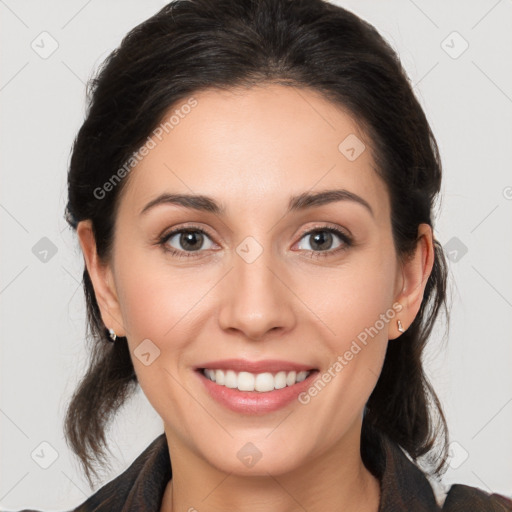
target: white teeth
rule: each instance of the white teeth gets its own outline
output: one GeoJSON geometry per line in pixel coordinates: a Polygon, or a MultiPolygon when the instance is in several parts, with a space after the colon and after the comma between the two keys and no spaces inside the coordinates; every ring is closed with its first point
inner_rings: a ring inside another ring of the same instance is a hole
{"type": "Polygon", "coordinates": [[[309,371],[291,372],[280,371],[274,374],[268,372],[257,374],[243,371],[238,373],[232,370],[208,369],[204,369],[203,374],[210,380],[218,384],[232,389],[236,388],[241,391],[248,391],[267,392],[293,385],[306,379],[311,372],[309,371]]]}
{"type": "Polygon", "coordinates": [[[274,380],[275,389],[281,389],[286,387],[287,383],[287,375],[285,371],[280,371],[275,375],[274,380]]]}
{"type": "Polygon", "coordinates": [[[297,382],[301,382],[307,378],[308,372],[306,371],[302,371],[298,373],[296,377],[297,382]]]}
{"type": "Polygon", "coordinates": [[[225,383],[225,377],[224,372],[223,372],[220,370],[216,370],[215,373],[215,382],[219,384],[220,385],[224,385],[225,383]]]}
{"type": "Polygon", "coordinates": [[[240,372],[238,375],[238,383],[237,388],[241,391],[254,391],[255,387],[255,377],[253,374],[246,372],[240,372]]]}
{"type": "Polygon", "coordinates": [[[286,378],[286,382],[287,386],[291,386],[291,385],[295,384],[296,380],[296,372],[294,371],[290,371],[292,372],[288,372],[286,378]]]}
{"type": "Polygon", "coordinates": [[[263,373],[256,376],[254,385],[254,389],[259,392],[266,392],[271,391],[275,389],[275,383],[273,375],[270,373],[263,373]]]}
{"type": "Polygon", "coordinates": [[[228,370],[225,374],[225,386],[232,389],[237,388],[238,382],[237,376],[235,372],[232,370],[228,370]]]}

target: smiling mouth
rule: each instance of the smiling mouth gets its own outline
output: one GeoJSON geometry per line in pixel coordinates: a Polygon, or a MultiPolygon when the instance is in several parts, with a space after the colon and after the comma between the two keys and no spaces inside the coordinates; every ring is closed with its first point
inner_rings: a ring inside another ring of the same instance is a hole
{"type": "Polygon", "coordinates": [[[220,386],[241,391],[252,392],[268,392],[281,389],[292,386],[303,381],[318,370],[313,369],[305,371],[280,371],[273,373],[269,372],[259,373],[254,373],[243,371],[237,372],[233,370],[214,369],[206,368],[197,369],[209,380],[220,386]]]}

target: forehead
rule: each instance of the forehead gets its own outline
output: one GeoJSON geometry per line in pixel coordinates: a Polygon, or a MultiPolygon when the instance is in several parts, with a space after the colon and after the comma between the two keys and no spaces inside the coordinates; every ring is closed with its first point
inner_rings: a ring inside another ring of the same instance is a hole
{"type": "Polygon", "coordinates": [[[130,173],[121,208],[140,211],[146,203],[157,195],[165,191],[201,194],[219,198],[225,206],[241,209],[254,208],[311,190],[342,187],[367,198],[379,215],[388,212],[387,196],[383,183],[376,173],[370,147],[371,142],[348,112],[313,90],[273,84],[264,86],[226,90],[210,89],[191,95],[193,102],[188,98],[174,105],[165,115],[157,135],[151,135],[152,147],[130,173]]]}

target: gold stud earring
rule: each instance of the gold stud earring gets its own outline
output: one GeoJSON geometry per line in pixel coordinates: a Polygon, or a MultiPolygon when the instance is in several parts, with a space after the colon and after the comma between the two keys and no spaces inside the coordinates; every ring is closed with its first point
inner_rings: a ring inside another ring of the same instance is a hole
{"type": "Polygon", "coordinates": [[[404,329],[400,320],[397,320],[398,327],[398,331],[402,333],[405,332],[405,329],[404,329]]]}

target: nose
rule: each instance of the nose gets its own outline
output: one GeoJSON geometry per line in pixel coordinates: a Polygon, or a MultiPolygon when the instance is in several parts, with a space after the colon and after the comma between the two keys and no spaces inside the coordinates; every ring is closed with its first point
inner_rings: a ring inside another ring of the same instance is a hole
{"type": "Polygon", "coordinates": [[[223,283],[221,306],[219,314],[219,324],[223,330],[240,332],[247,338],[254,341],[265,339],[270,331],[285,332],[294,328],[296,316],[293,307],[293,294],[287,286],[285,273],[283,266],[272,260],[271,250],[263,250],[262,254],[254,261],[249,263],[237,254],[234,254],[233,268],[223,283]]]}

